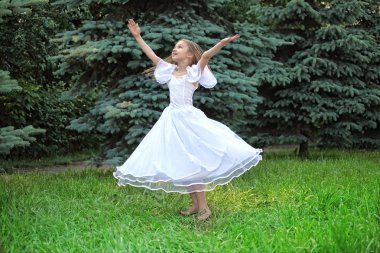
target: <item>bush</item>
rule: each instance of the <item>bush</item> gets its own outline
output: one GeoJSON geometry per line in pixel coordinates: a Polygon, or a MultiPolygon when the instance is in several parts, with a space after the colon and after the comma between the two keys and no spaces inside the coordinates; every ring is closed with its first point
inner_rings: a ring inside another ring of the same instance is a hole
{"type": "Polygon", "coordinates": [[[20,128],[26,125],[32,125],[46,130],[46,134],[41,136],[28,148],[21,147],[11,150],[10,157],[39,157],[50,154],[56,154],[72,152],[89,147],[93,148],[97,146],[101,138],[93,133],[80,133],[66,128],[71,120],[87,112],[89,104],[91,105],[96,95],[96,91],[85,97],[78,96],[71,100],[61,100],[60,98],[64,88],[63,84],[57,85],[56,87],[45,89],[26,81],[19,81],[19,85],[24,89],[20,92],[8,94],[5,99],[4,108],[4,114],[1,116],[3,124],[20,128]]]}

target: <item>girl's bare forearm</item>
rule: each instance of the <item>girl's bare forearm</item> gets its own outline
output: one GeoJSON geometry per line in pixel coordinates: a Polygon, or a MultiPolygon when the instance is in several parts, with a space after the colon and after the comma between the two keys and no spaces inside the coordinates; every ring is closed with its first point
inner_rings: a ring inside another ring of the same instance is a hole
{"type": "Polygon", "coordinates": [[[210,49],[206,51],[203,53],[199,62],[199,64],[202,70],[207,64],[210,59],[216,54],[220,51],[225,44],[230,42],[240,37],[239,33],[238,35],[237,33],[235,36],[229,37],[223,39],[210,49]]]}
{"type": "Polygon", "coordinates": [[[142,50],[146,55],[153,63],[155,66],[158,63],[160,59],[154,52],[150,47],[143,39],[140,35],[134,37],[141,48],[142,50]]]}
{"type": "Polygon", "coordinates": [[[226,43],[224,43],[221,41],[219,42],[214,46],[208,50],[203,53],[202,57],[204,57],[208,59],[210,59],[220,51],[226,43]]]}
{"type": "Polygon", "coordinates": [[[208,50],[204,52],[203,53],[200,60],[199,61],[199,65],[202,71],[206,65],[207,65],[209,60],[221,50],[226,43],[222,41],[220,41],[214,46],[208,50]]]}

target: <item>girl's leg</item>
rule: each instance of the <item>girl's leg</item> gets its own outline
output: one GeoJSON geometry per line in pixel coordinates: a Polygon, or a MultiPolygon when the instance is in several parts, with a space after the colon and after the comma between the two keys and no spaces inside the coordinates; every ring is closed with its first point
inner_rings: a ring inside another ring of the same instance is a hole
{"type": "Polygon", "coordinates": [[[190,193],[192,200],[192,207],[193,207],[198,210],[199,207],[198,204],[197,198],[195,193],[190,193]]]}
{"type": "Polygon", "coordinates": [[[197,197],[195,193],[190,193],[190,195],[192,199],[192,206],[186,210],[182,211],[181,212],[182,215],[188,215],[193,214],[197,212],[198,212],[199,209],[198,204],[197,197]]]}
{"type": "Polygon", "coordinates": [[[204,220],[208,219],[211,215],[211,211],[209,207],[208,206],[206,198],[206,193],[204,192],[197,192],[194,194],[196,194],[199,211],[199,214],[198,219],[200,220],[204,220]]]}

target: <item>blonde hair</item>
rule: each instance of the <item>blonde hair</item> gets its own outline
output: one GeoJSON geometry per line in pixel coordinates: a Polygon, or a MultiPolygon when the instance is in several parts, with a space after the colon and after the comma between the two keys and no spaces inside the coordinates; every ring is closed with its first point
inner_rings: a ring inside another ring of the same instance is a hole
{"type": "MultiPolygon", "coordinates": [[[[183,41],[187,44],[189,51],[189,52],[193,54],[193,60],[190,65],[197,64],[201,57],[203,53],[203,51],[200,46],[196,43],[192,41],[186,39],[182,39],[177,42],[178,43],[179,41],[183,41]]],[[[154,71],[156,67],[156,66],[149,68],[142,72],[146,75],[149,76],[153,76],[154,71]]],[[[167,62],[173,64],[174,62],[171,55],[163,59],[167,62]]]]}

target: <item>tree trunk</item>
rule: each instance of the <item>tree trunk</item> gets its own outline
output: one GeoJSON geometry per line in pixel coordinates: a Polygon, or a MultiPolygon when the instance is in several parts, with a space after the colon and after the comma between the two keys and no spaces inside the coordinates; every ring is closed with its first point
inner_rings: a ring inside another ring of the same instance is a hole
{"type": "Polygon", "coordinates": [[[308,141],[304,141],[306,142],[301,142],[299,145],[299,149],[298,156],[303,159],[307,159],[309,156],[309,150],[308,141]]]}

